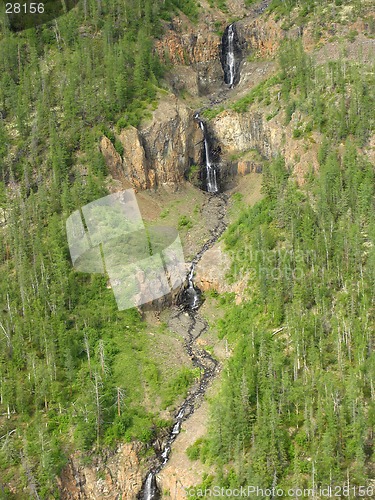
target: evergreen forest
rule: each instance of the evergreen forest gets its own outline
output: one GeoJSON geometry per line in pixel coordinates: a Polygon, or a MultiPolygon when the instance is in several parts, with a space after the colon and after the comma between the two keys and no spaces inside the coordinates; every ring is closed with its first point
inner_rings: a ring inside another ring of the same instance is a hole
{"type": "MultiPolygon", "coordinates": [[[[229,1],[165,0],[81,0],[75,8],[50,23],[15,33],[10,31],[0,16],[0,306],[0,499],[53,499],[64,498],[57,482],[72,455],[79,451],[82,462],[89,467],[94,456],[115,451],[119,443],[140,443],[140,463],[149,464],[153,442],[171,429],[173,412],[200,375],[196,367],[183,365],[167,371],[157,359],[150,335],[171,335],[165,322],[151,326],[139,308],[119,311],[106,275],[76,272],[72,266],[66,234],[66,218],[84,205],[109,194],[108,183],[111,174],[99,147],[100,138],[107,136],[120,156],[125,152],[117,134],[151,120],[161,98],[172,90],[167,83],[174,64],[155,50],[176,17],[191,30],[199,30],[207,8],[218,15],[216,31],[237,20],[229,1]]],[[[221,360],[221,369],[208,400],[207,432],[186,449],[191,466],[207,470],[188,498],[199,499],[197,488],[255,486],[281,489],[348,486],[346,498],[371,498],[374,492],[375,358],[375,219],[374,118],[375,90],[374,61],[347,59],[344,46],[338,59],[321,61],[304,47],[301,37],[286,38],[271,57],[276,71],[232,100],[206,106],[202,115],[209,125],[229,111],[241,117],[255,109],[267,109],[267,120],[282,116],[283,128],[292,127],[292,141],[303,141],[316,152],[318,166],[307,165],[302,183],[297,181],[293,167],[280,152],[262,160],[262,199],[249,207],[242,193],[228,194],[230,221],[220,240],[230,260],[227,284],[236,284],[246,276],[245,299],[238,303],[233,292],[206,291],[205,298],[219,314],[208,321],[219,342],[229,346],[230,356],[221,360]],[[362,494],[352,488],[370,487],[362,494]]],[[[285,33],[294,22],[308,26],[320,11],[330,12],[322,31],[341,24],[337,13],[346,8],[365,23],[369,44],[375,41],[375,20],[366,2],[337,0],[274,0],[267,2],[264,18],[282,22],[285,33]]],[[[193,213],[179,216],[178,228],[185,238],[199,221],[193,213]]],[[[200,98],[182,90],[177,96],[194,110],[201,106],[200,98]]],[[[355,44],[359,34],[351,30],[345,42],[355,44]]],[[[253,9],[257,1],[244,1],[243,9],[253,9]]],[[[172,492],[163,491],[162,498],[172,498],[172,492]]],[[[267,494],[252,498],[275,498],[267,494]]]]}

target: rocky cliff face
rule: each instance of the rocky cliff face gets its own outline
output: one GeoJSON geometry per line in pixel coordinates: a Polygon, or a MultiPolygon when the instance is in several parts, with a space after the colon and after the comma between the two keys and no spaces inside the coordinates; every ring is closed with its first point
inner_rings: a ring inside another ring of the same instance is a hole
{"type": "MultiPolygon", "coordinates": [[[[158,107],[153,114],[152,119],[138,128],[129,127],[121,131],[117,138],[124,150],[121,157],[108,137],[102,137],[100,147],[113,178],[121,181],[124,186],[141,190],[155,188],[159,186],[176,186],[183,181],[190,166],[200,162],[201,152],[202,132],[193,119],[194,111],[175,96],[171,95],[162,98],[158,107]]],[[[217,29],[223,30],[228,24],[226,15],[203,2],[205,13],[198,26],[193,25],[187,18],[182,15],[172,20],[162,39],[156,42],[155,48],[161,58],[166,62],[172,63],[174,68],[168,77],[171,89],[177,93],[186,88],[192,95],[218,94],[223,91],[222,39],[217,29]]],[[[255,147],[267,158],[273,155],[282,141],[276,127],[269,127],[260,114],[240,117],[228,111],[219,116],[212,124],[212,130],[223,152],[242,151],[255,147]]],[[[252,11],[246,10],[242,1],[234,0],[227,4],[231,11],[248,15],[236,24],[236,45],[241,56],[254,52],[262,56],[271,56],[276,52],[279,40],[284,36],[278,22],[271,19],[266,21],[259,19],[259,15],[265,8],[269,2],[265,0],[252,11]]],[[[244,78],[246,86],[249,78],[244,78]]]]}
{"type": "Polygon", "coordinates": [[[161,102],[153,115],[151,122],[141,126],[139,132],[149,170],[154,170],[154,185],[173,185],[182,181],[186,172],[192,164],[199,162],[203,137],[202,132],[193,119],[194,112],[175,97],[168,97],[161,102]]]}
{"type": "MultiPolygon", "coordinates": [[[[221,38],[215,31],[212,15],[208,14],[206,19],[202,20],[198,28],[182,16],[174,19],[161,40],[156,43],[155,48],[162,60],[167,63],[172,63],[174,68],[168,79],[172,89],[176,91],[187,90],[193,95],[207,95],[214,89],[218,90],[223,77],[223,71],[219,59],[221,38]]],[[[215,15],[216,22],[221,23],[224,30],[225,20],[218,21],[215,15]]]]}
{"type": "MultiPolygon", "coordinates": [[[[302,118],[300,113],[294,113],[289,124],[285,127],[285,116],[283,112],[268,120],[270,109],[258,108],[242,113],[238,113],[233,110],[225,110],[209,123],[213,133],[222,151],[229,153],[237,153],[255,149],[267,160],[279,154],[284,156],[287,164],[293,171],[298,182],[303,183],[305,175],[311,168],[315,171],[318,167],[317,154],[318,146],[321,141],[319,134],[314,132],[310,138],[298,140],[293,138],[293,130],[302,118]]],[[[246,165],[240,159],[237,170],[242,175],[247,169],[255,171],[260,169],[256,166],[246,165]]]]}
{"type": "Polygon", "coordinates": [[[60,494],[60,498],[64,500],[73,500],[88,499],[135,500],[137,494],[140,490],[142,485],[142,476],[138,456],[139,448],[135,443],[121,445],[116,452],[111,455],[104,454],[99,457],[95,457],[91,465],[81,465],[79,459],[78,455],[73,455],[70,459],[69,463],[64,469],[58,481],[58,486],[60,494]]]}
{"type": "MultiPolygon", "coordinates": [[[[222,34],[228,25],[228,15],[217,9],[210,8],[210,4],[203,0],[201,4],[204,12],[197,27],[184,16],[176,17],[168,26],[162,39],[155,44],[155,48],[162,60],[167,63],[172,63],[174,68],[168,78],[172,90],[176,92],[186,90],[194,96],[204,96],[222,90],[223,68],[220,60],[222,56],[222,34]]],[[[283,38],[282,30],[274,20],[266,21],[257,19],[271,1],[265,0],[252,8],[246,7],[242,0],[231,0],[226,3],[231,15],[244,18],[236,24],[236,43],[238,52],[243,52],[244,56],[255,52],[261,57],[274,55],[277,50],[279,41],[283,38]]]]}
{"type": "Polygon", "coordinates": [[[245,113],[238,113],[232,110],[226,110],[217,116],[210,124],[214,135],[224,151],[228,153],[233,153],[241,151],[246,151],[250,149],[257,149],[264,157],[269,158],[275,154],[280,149],[283,130],[267,121],[264,117],[263,113],[259,111],[252,111],[245,113]]]}
{"type": "Polygon", "coordinates": [[[174,187],[183,181],[186,172],[192,164],[199,162],[201,151],[200,143],[203,139],[202,132],[193,119],[193,111],[174,96],[168,96],[161,100],[157,109],[153,114],[151,120],[138,128],[129,127],[121,131],[117,138],[120,142],[124,151],[122,157],[116,150],[113,144],[107,137],[103,136],[100,143],[100,148],[112,177],[125,183],[127,182],[136,189],[152,189],[162,185],[174,187]]]}
{"type": "MultiPolygon", "coordinates": [[[[241,78],[237,87],[228,91],[223,83],[223,70],[220,61],[222,39],[218,30],[223,31],[228,24],[228,16],[217,9],[211,9],[206,1],[202,0],[202,14],[198,24],[194,25],[184,15],[174,19],[166,28],[163,38],[157,42],[155,47],[161,58],[174,64],[167,78],[172,88],[177,93],[186,88],[194,97],[210,93],[210,100],[189,97],[191,108],[182,100],[171,94],[163,98],[149,121],[138,128],[127,127],[117,137],[125,152],[120,156],[109,139],[103,136],[100,146],[113,177],[121,181],[124,186],[139,189],[153,189],[163,185],[173,188],[185,180],[187,171],[191,165],[201,163],[202,144],[203,136],[194,119],[195,106],[205,108],[212,104],[240,98],[255,85],[271,75],[276,69],[276,63],[270,60],[276,53],[282,39],[301,37],[306,49],[316,46],[311,25],[299,26],[295,24],[287,29],[282,28],[288,24],[282,19],[277,20],[274,15],[260,15],[270,1],[265,0],[250,10],[245,8],[242,0],[228,0],[227,4],[231,13],[244,17],[235,23],[237,43],[242,56],[241,78]],[[261,62],[251,62],[246,59],[249,54],[269,59],[261,62]]],[[[246,113],[237,113],[229,107],[207,124],[213,147],[217,149],[224,160],[221,165],[221,181],[225,184],[231,173],[243,174],[253,171],[260,171],[259,166],[243,161],[233,162],[230,157],[234,155],[242,157],[248,150],[256,149],[266,160],[281,153],[301,184],[307,171],[318,169],[316,153],[320,142],[320,135],[314,132],[307,138],[295,139],[292,132],[304,117],[295,113],[287,127],[283,110],[277,111],[275,106],[254,105],[246,113]]],[[[349,43],[346,49],[348,58],[355,59],[359,57],[372,60],[374,56],[374,41],[360,36],[355,43],[349,43]]],[[[337,42],[331,42],[315,53],[319,63],[331,59],[337,59],[343,47],[337,42]]],[[[332,24],[331,28],[336,32],[339,28],[347,31],[353,24],[345,27],[332,24]]],[[[356,23],[358,29],[370,29],[367,25],[356,23]]],[[[369,154],[374,151],[371,144],[368,149],[369,154]]]]}
{"type": "Polygon", "coordinates": [[[218,242],[213,247],[206,251],[202,258],[198,263],[196,267],[195,282],[201,291],[205,291],[214,290],[221,294],[228,292],[233,292],[235,295],[235,300],[237,304],[242,302],[245,289],[248,281],[246,276],[240,280],[233,284],[228,284],[226,276],[230,269],[231,258],[224,250],[223,242],[218,242]]]}
{"type": "Polygon", "coordinates": [[[254,54],[261,58],[269,58],[275,56],[279,47],[280,43],[286,35],[286,32],[280,27],[280,23],[276,22],[272,17],[265,21],[262,17],[261,19],[257,18],[256,19],[246,18],[236,23],[237,33],[244,52],[248,54],[254,54]]]}

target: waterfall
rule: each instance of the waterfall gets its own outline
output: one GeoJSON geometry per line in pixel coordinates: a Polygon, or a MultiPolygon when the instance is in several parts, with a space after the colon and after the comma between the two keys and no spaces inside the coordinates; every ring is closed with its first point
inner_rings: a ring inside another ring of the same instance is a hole
{"type": "MultiPolygon", "coordinates": [[[[185,349],[192,361],[194,367],[199,368],[200,374],[199,382],[189,392],[174,419],[173,425],[162,447],[158,449],[156,459],[144,481],[141,490],[137,496],[137,500],[158,500],[162,497],[157,484],[156,476],[168,462],[172,449],[172,444],[181,432],[182,424],[195,410],[199,401],[206,392],[208,385],[215,375],[218,364],[209,352],[194,346],[198,337],[208,329],[208,323],[198,316],[197,311],[202,304],[201,291],[194,283],[195,266],[199,261],[204,253],[215,243],[226,227],[224,220],[226,204],[226,196],[219,193],[218,180],[218,169],[212,159],[208,133],[205,123],[201,120],[198,112],[194,117],[203,133],[205,155],[206,187],[206,192],[219,195],[207,197],[207,203],[212,205],[217,214],[217,224],[211,231],[211,238],[205,242],[201,249],[196,255],[191,264],[187,277],[187,286],[183,291],[180,297],[180,305],[176,316],[178,320],[182,314],[188,316],[190,322],[185,341],[185,349]],[[195,331],[195,327],[200,323],[198,335],[195,331]]],[[[231,86],[236,78],[234,52],[234,30],[232,24],[228,36],[228,44],[232,58],[229,65],[231,86]]]]}
{"type": "Polygon", "coordinates": [[[224,82],[229,85],[230,88],[233,88],[235,84],[238,79],[238,66],[239,62],[236,58],[236,54],[238,53],[238,43],[237,43],[235,26],[232,22],[226,29],[222,39],[221,60],[222,65],[224,73],[224,82]]]}
{"type": "Polygon", "coordinates": [[[156,500],[160,498],[159,490],[158,490],[156,482],[156,477],[154,473],[150,472],[147,477],[144,487],[142,498],[142,500],[156,500]]]}
{"type": "MultiPolygon", "coordinates": [[[[188,277],[188,287],[185,292],[186,301],[189,306],[189,308],[193,310],[197,309],[200,305],[201,304],[199,291],[195,288],[193,281],[195,266],[193,262],[188,277]]],[[[181,418],[183,415],[182,413],[181,418]]]]}
{"type": "Polygon", "coordinates": [[[181,425],[180,421],[177,421],[173,428],[172,433],[174,435],[175,435],[179,434],[180,430],[180,425],[181,425]]]}
{"type": "Polygon", "coordinates": [[[198,112],[195,116],[203,133],[204,139],[205,156],[206,170],[206,186],[207,192],[212,193],[219,193],[217,178],[217,169],[216,165],[212,162],[210,149],[208,140],[208,136],[205,124],[200,118],[198,112]]]}
{"type": "Polygon", "coordinates": [[[182,419],[184,415],[185,412],[183,408],[179,411],[179,412],[177,416],[177,419],[182,419]]]}
{"type": "Polygon", "coordinates": [[[233,24],[231,24],[228,29],[228,44],[227,61],[229,68],[229,84],[231,88],[232,88],[234,84],[235,74],[235,67],[234,46],[234,33],[233,24]]]}
{"type": "Polygon", "coordinates": [[[161,455],[161,457],[163,460],[163,465],[165,465],[167,463],[171,449],[168,445],[163,451],[161,455]]]}
{"type": "MultiPolygon", "coordinates": [[[[186,409],[189,404],[186,400],[184,404],[180,409],[175,419],[175,423],[171,432],[161,452],[160,457],[161,459],[158,466],[153,468],[149,473],[145,481],[141,492],[137,498],[141,500],[160,500],[160,494],[156,480],[156,475],[168,461],[171,450],[171,446],[181,430],[181,426],[186,413],[186,409]]],[[[189,282],[193,279],[190,271],[189,278],[189,282]]]]}

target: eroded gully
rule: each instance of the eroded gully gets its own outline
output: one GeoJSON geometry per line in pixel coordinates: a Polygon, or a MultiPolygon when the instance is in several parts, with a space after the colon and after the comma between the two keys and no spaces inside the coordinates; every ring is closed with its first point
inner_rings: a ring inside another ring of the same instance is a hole
{"type": "MultiPolygon", "coordinates": [[[[157,481],[157,475],[168,461],[172,449],[172,445],[180,432],[183,422],[189,418],[202,401],[208,386],[220,368],[216,359],[207,351],[197,346],[197,339],[208,330],[209,326],[207,322],[199,313],[199,308],[201,304],[201,293],[194,283],[194,273],[195,267],[207,250],[215,243],[225,230],[226,226],[225,219],[228,195],[219,192],[218,173],[217,166],[212,162],[207,130],[198,113],[194,116],[203,132],[204,138],[206,180],[204,188],[207,192],[207,197],[201,211],[213,214],[213,222],[209,237],[191,262],[187,278],[187,286],[181,297],[180,305],[172,308],[168,326],[172,331],[183,332],[185,349],[194,367],[199,368],[200,374],[199,380],[189,391],[188,395],[176,412],[173,422],[173,426],[164,443],[161,450],[157,453],[153,463],[153,467],[149,470],[138,497],[141,500],[157,500],[161,497],[157,481]]],[[[232,89],[237,79],[234,46],[235,27],[232,23],[226,30],[222,41],[223,47],[227,47],[222,61],[224,73],[224,82],[232,89]]],[[[228,89],[223,90],[223,99],[228,89]]]]}
{"type": "Polygon", "coordinates": [[[200,372],[199,382],[190,388],[188,395],[176,412],[173,421],[173,426],[161,449],[154,460],[154,465],[148,474],[138,498],[144,500],[156,500],[161,498],[157,482],[157,475],[168,461],[172,449],[172,445],[180,432],[183,422],[191,416],[201,403],[208,386],[220,369],[218,362],[210,353],[197,345],[197,339],[208,330],[208,322],[198,313],[201,302],[199,290],[195,287],[193,275],[195,267],[207,250],[215,243],[225,230],[226,226],[225,218],[228,196],[223,193],[211,194],[207,192],[207,197],[201,211],[208,211],[215,215],[216,220],[210,232],[210,236],[191,262],[188,277],[188,286],[185,291],[186,296],[182,298],[181,304],[172,308],[168,326],[173,331],[184,332],[184,347],[191,360],[194,367],[199,368],[200,372]]]}

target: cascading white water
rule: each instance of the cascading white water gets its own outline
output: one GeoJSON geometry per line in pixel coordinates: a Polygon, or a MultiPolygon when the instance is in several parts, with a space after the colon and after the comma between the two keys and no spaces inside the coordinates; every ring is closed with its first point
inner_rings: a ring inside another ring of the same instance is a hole
{"type": "Polygon", "coordinates": [[[167,463],[171,449],[169,446],[166,446],[161,455],[161,457],[163,460],[163,465],[165,465],[167,463]]]}
{"type": "MultiPolygon", "coordinates": [[[[216,206],[218,217],[218,222],[213,231],[213,236],[202,247],[191,264],[187,277],[188,283],[185,293],[190,292],[188,297],[182,298],[190,311],[187,315],[190,319],[185,342],[185,349],[195,367],[199,368],[200,372],[199,383],[193,386],[175,416],[173,425],[162,447],[157,453],[156,462],[148,474],[137,497],[138,500],[159,500],[163,496],[158,488],[157,476],[169,460],[172,450],[173,443],[181,432],[183,423],[187,419],[192,415],[207,389],[208,385],[215,375],[217,368],[217,362],[208,351],[193,347],[199,337],[208,329],[208,323],[198,316],[194,309],[198,309],[201,304],[200,290],[194,286],[194,278],[195,266],[202,256],[217,240],[223,232],[226,226],[224,221],[225,209],[225,194],[218,197],[214,196],[209,197],[210,202],[217,202],[216,206]]],[[[187,310],[183,308],[178,308],[177,319],[187,310]]],[[[194,117],[199,120],[199,114],[194,117]]]]}
{"type": "Polygon", "coordinates": [[[228,28],[228,43],[227,62],[229,69],[229,82],[228,82],[231,88],[234,86],[235,74],[235,67],[234,44],[234,31],[233,24],[231,24],[228,28]]]}
{"type": "Polygon", "coordinates": [[[154,473],[150,472],[147,477],[144,487],[143,495],[142,496],[142,500],[154,500],[155,498],[159,498],[156,483],[156,478],[154,473]]]}
{"type": "Polygon", "coordinates": [[[177,419],[182,419],[182,416],[183,418],[185,412],[183,408],[179,411],[179,412],[177,416],[177,419]]]}
{"type": "MultiPolygon", "coordinates": [[[[162,460],[157,468],[154,468],[148,475],[144,484],[143,489],[140,496],[141,500],[158,500],[160,496],[156,480],[156,475],[163,466],[168,462],[171,449],[171,445],[181,431],[181,427],[186,410],[183,406],[179,411],[176,417],[175,423],[167,441],[163,448],[160,456],[162,460]]],[[[192,280],[194,268],[189,274],[189,285],[192,280]]]]}
{"type": "Polygon", "coordinates": [[[180,421],[177,421],[173,428],[172,433],[174,435],[175,435],[179,434],[180,430],[180,425],[181,425],[180,421]]]}
{"type": "Polygon", "coordinates": [[[196,265],[192,264],[188,277],[188,288],[187,292],[190,298],[191,297],[192,297],[192,301],[191,306],[190,304],[191,309],[197,309],[199,306],[199,297],[197,292],[194,286],[193,279],[194,274],[195,266],[196,265]]]}
{"type": "Polygon", "coordinates": [[[206,185],[208,193],[218,193],[217,176],[216,166],[212,163],[211,157],[210,150],[207,138],[207,134],[205,125],[203,121],[199,119],[199,124],[204,136],[205,155],[206,161],[206,185]]]}
{"type": "Polygon", "coordinates": [[[231,23],[225,30],[221,43],[221,56],[220,58],[224,73],[224,82],[231,88],[233,88],[239,80],[239,70],[241,55],[241,45],[238,38],[238,34],[235,23],[231,23]]]}

